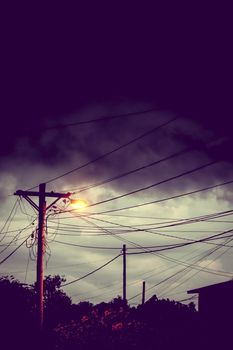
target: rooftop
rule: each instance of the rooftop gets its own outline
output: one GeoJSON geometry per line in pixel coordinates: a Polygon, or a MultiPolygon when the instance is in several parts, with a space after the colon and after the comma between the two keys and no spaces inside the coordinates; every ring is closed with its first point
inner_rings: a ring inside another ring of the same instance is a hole
{"type": "Polygon", "coordinates": [[[187,291],[188,294],[197,293],[199,293],[203,291],[203,290],[207,290],[222,288],[228,287],[233,288],[233,279],[228,281],[227,281],[211,285],[209,285],[202,287],[194,289],[187,291]]]}

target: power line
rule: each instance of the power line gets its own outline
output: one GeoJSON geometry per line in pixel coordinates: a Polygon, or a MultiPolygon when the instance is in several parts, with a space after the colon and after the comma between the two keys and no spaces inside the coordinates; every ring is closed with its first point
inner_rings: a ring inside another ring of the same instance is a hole
{"type": "MultiPolygon", "coordinates": [[[[227,252],[230,248],[227,249],[227,250],[223,252],[212,260],[210,263],[205,266],[203,267],[200,267],[197,272],[198,273],[203,271],[204,272],[209,272],[210,269],[206,269],[208,268],[206,266],[208,266],[214,261],[227,252]]],[[[204,259],[208,257],[212,254],[214,253],[222,247],[216,247],[212,249],[195,263],[199,262],[204,259]]],[[[232,240],[232,236],[229,240],[228,237],[225,241],[226,244],[232,240]]],[[[190,279],[191,277],[180,283],[180,285],[184,283],[186,281],[190,279]]],[[[190,272],[188,271],[187,271],[185,274],[185,275],[190,272]]],[[[228,276],[224,275],[226,276],[224,277],[230,277],[228,276]]],[[[183,275],[181,278],[184,277],[183,275]]],[[[175,289],[176,287],[172,288],[175,289]]],[[[193,267],[194,266],[190,267],[193,268],[193,267]]],[[[184,272],[186,270],[185,268],[184,272]]],[[[189,271],[189,268],[187,268],[188,269],[189,271]]],[[[216,272],[215,274],[217,274],[216,272]]],[[[231,273],[230,275],[232,275],[231,273]]]]}
{"type": "Polygon", "coordinates": [[[9,242],[6,244],[5,248],[4,248],[0,251],[0,255],[1,254],[12,245],[12,243],[16,241],[21,233],[25,230],[29,228],[30,228],[33,223],[33,222],[31,223],[25,227],[20,230],[18,230],[18,232],[14,237],[13,235],[13,239],[9,242]]]}
{"type": "MultiPolygon", "coordinates": [[[[196,190],[188,192],[183,193],[176,195],[164,198],[157,200],[152,201],[134,205],[130,206],[113,209],[100,212],[92,213],[88,213],[91,215],[100,215],[115,212],[130,209],[132,209],[148,205],[153,204],[159,203],[170,200],[178,198],[181,198],[190,195],[198,193],[212,189],[223,186],[233,183],[233,179],[229,181],[225,182],[211,186],[206,187],[196,190]]],[[[67,212],[71,212],[69,211],[65,211],[64,213],[67,212]]],[[[71,217],[66,217],[69,218],[71,217]]]]}
{"type": "MultiPolygon", "coordinates": [[[[232,232],[232,230],[226,231],[222,233],[209,236],[200,240],[193,240],[188,238],[180,237],[163,233],[158,232],[154,232],[146,229],[138,229],[139,231],[143,231],[158,235],[161,235],[162,237],[167,236],[165,237],[180,239],[184,240],[189,241],[189,243],[175,244],[157,246],[157,248],[161,248],[164,247],[163,250],[168,249],[172,249],[176,247],[180,247],[181,246],[190,244],[190,242],[193,243],[198,243],[202,242],[216,245],[215,243],[206,242],[204,241],[209,240],[214,237],[218,237],[221,236],[226,233],[231,232],[232,232]]],[[[125,225],[117,223],[110,222],[102,219],[92,218],[94,220],[113,224],[118,226],[125,227],[133,228],[133,226],[125,225]]],[[[141,248],[148,249],[150,249],[150,247],[142,247],[141,245],[141,248]]],[[[140,253],[138,252],[136,253],[131,253],[134,254],[140,253]]],[[[114,235],[114,233],[111,234],[114,235]]]]}
{"type": "MultiPolygon", "coordinates": [[[[83,265],[90,264],[90,262],[85,261],[85,262],[73,264],[63,265],[53,266],[49,266],[49,270],[64,269],[69,269],[73,267],[75,267],[83,265]]],[[[7,274],[19,274],[24,273],[25,275],[25,270],[17,270],[15,271],[7,272],[7,274]]],[[[92,261],[92,263],[101,262],[99,261],[104,261],[105,259],[103,258],[101,259],[97,259],[99,260],[92,261]]],[[[32,271],[31,269],[30,271],[32,271]]],[[[34,269],[33,270],[34,272],[34,269]]]]}
{"type": "MultiPolygon", "coordinates": [[[[191,276],[187,278],[176,286],[172,288],[175,289],[187,281],[198,273],[203,271],[203,272],[207,272],[209,269],[206,271],[207,267],[208,266],[212,264],[215,260],[219,258],[229,250],[231,248],[228,248],[223,252],[218,255],[209,263],[203,267],[200,267],[199,271],[196,272],[191,276]]],[[[209,256],[218,250],[219,250],[220,246],[219,248],[212,248],[214,249],[204,256],[204,258],[208,257],[209,256]]],[[[226,239],[225,242],[228,243],[231,241],[232,241],[232,236],[230,239],[226,239]]],[[[178,279],[178,280],[182,278],[190,272],[188,270],[185,274],[185,275],[178,279]]],[[[230,274],[231,276],[225,276],[227,277],[231,277],[233,275],[231,274],[230,274]]],[[[202,258],[201,260],[203,260],[202,258]]],[[[170,287],[169,289],[171,289],[170,287]]],[[[176,281],[177,283],[177,280],[176,281]]]]}
{"type": "MultiPolygon", "coordinates": [[[[210,255],[214,252],[220,248],[221,247],[219,247],[211,249],[211,251],[203,256],[203,257],[199,259],[193,264],[191,264],[187,267],[183,268],[182,269],[167,277],[161,281],[155,284],[146,290],[148,291],[161,284],[167,281],[177,275],[187,270],[187,269],[194,268],[194,264],[197,264],[199,262],[210,255]]],[[[129,299],[127,300],[132,300],[138,296],[142,294],[140,293],[137,294],[129,299]]],[[[157,255],[160,256],[166,259],[169,258],[164,256],[160,254],[157,255]]],[[[210,272],[208,271],[203,271],[206,272],[210,272]]]]}
{"type": "Polygon", "coordinates": [[[186,153],[192,150],[192,148],[190,147],[174,153],[161,159],[157,160],[145,165],[139,167],[120,174],[102,181],[90,185],[82,188],[77,191],[73,192],[76,193],[80,193],[82,192],[108,183],[119,179],[126,176],[130,175],[134,173],[161,163],[165,161],[169,160],[178,156],[186,153]]]}
{"type": "MultiPolygon", "coordinates": [[[[173,290],[177,288],[181,285],[183,284],[192,278],[197,274],[203,271],[205,272],[207,271],[205,271],[207,267],[213,263],[216,259],[218,259],[224,254],[232,248],[226,245],[224,246],[228,247],[229,247],[229,248],[225,250],[225,251],[221,253],[213,259],[212,260],[212,261],[207,264],[203,267],[200,268],[200,271],[197,271],[191,276],[187,278],[183,281],[171,289],[173,289],[173,290]]],[[[232,236],[231,238],[226,240],[227,242],[228,243],[232,241],[233,240],[232,236]]],[[[215,251],[218,249],[214,250],[215,251]]],[[[232,274],[231,275],[232,277],[232,274]]]]}
{"type": "MultiPolygon", "coordinates": [[[[98,219],[90,215],[89,218],[106,223],[114,225],[109,227],[104,226],[104,229],[111,229],[110,235],[115,234],[125,234],[139,232],[147,232],[153,234],[157,234],[165,237],[183,239],[190,240],[186,238],[168,234],[167,232],[178,232],[182,233],[189,232],[219,232],[219,230],[175,230],[163,231],[159,232],[156,230],[177,226],[188,225],[203,222],[213,223],[218,222],[227,222],[229,221],[224,221],[214,220],[218,217],[232,216],[232,211],[221,212],[226,214],[219,215],[218,213],[209,215],[190,218],[179,220],[175,220],[171,223],[166,225],[150,227],[149,228],[147,224],[134,226],[116,223],[111,221],[102,219],[98,219]],[[115,228],[114,226],[118,226],[120,228],[115,228]],[[127,231],[125,228],[131,229],[127,231]]],[[[88,228],[86,229],[81,229],[84,234],[76,234],[75,225],[73,229],[65,226],[60,227],[59,230],[63,232],[70,232],[66,234],[58,233],[58,235],[69,236],[84,236],[105,236],[110,234],[108,233],[100,233],[98,232],[103,231],[103,227],[97,227],[96,230],[88,228]],[[75,235],[70,233],[75,232],[75,235]]],[[[76,216],[82,219],[88,216],[76,216]]],[[[80,229],[77,225],[76,229],[80,229]]],[[[153,225],[157,225],[154,222],[153,225]]]]}
{"type": "MultiPolygon", "coordinates": [[[[74,283],[76,281],[75,279],[74,283]]],[[[211,235],[211,237],[212,237],[212,236],[211,235]]],[[[206,272],[207,272],[207,271],[206,270],[206,272]]],[[[93,273],[94,273],[94,272],[93,271],[93,273]]],[[[86,276],[86,275],[85,274],[85,276],[86,276]]],[[[82,278],[82,277],[81,276],[81,278],[82,278]]]]}
{"type": "Polygon", "coordinates": [[[16,252],[25,242],[26,244],[27,239],[32,235],[30,235],[18,246],[6,257],[2,260],[0,261],[0,265],[2,264],[16,252]]]}
{"type": "MultiPolygon", "coordinates": [[[[207,272],[215,274],[220,275],[220,273],[215,273],[215,270],[214,270],[210,269],[212,270],[208,270],[204,271],[207,272]]],[[[115,292],[113,291],[108,291],[105,293],[101,293],[103,294],[107,294],[115,292]]],[[[192,268],[197,269],[194,264],[190,265],[189,266],[189,267],[192,266],[192,268]]],[[[99,296],[98,294],[98,296],[88,297],[89,300],[91,298],[92,299],[99,296]]],[[[175,259],[172,259],[176,261],[177,264],[177,260],[179,264],[179,260],[175,259]]],[[[223,275],[223,271],[218,271],[221,272],[221,276],[223,275]]],[[[141,294],[140,292],[138,295],[137,293],[137,296],[141,294]]],[[[184,265],[187,266],[187,264],[184,265]]],[[[224,276],[226,276],[225,273],[224,276]]],[[[136,280],[135,284],[137,282],[136,280]]],[[[160,255],[162,254],[157,254],[160,255]]],[[[187,269],[186,267],[185,269],[187,269]]]]}
{"type": "Polygon", "coordinates": [[[53,240],[53,242],[69,246],[79,247],[82,248],[95,249],[114,250],[118,250],[122,248],[119,247],[114,247],[98,246],[82,245],[68,242],[64,242],[56,240],[53,240]]]}
{"type": "MultiPolygon", "coordinates": [[[[83,168],[112,154],[124,148],[149,135],[163,127],[166,126],[171,123],[178,119],[178,117],[174,118],[173,118],[168,121],[157,126],[142,134],[135,138],[134,138],[127,142],[115,148],[110,151],[103,154],[95,158],[90,161],[79,166],[73,169],[46,181],[46,184],[50,183],[58,179],[70,174],[83,168]]],[[[31,190],[38,186],[35,186],[27,190],[31,190]]]]}
{"type": "Polygon", "coordinates": [[[81,280],[91,275],[92,274],[93,274],[106,266],[115,260],[120,256],[122,255],[121,253],[119,254],[112,259],[107,262],[96,269],[90,272],[83,276],[72,281],[61,285],[61,287],[64,287],[68,285],[72,284],[81,280]]]}
{"type": "Polygon", "coordinates": [[[133,242],[125,238],[119,237],[118,238],[118,234],[114,233],[113,233],[109,230],[105,228],[98,226],[97,224],[90,221],[85,218],[80,218],[83,220],[89,223],[90,223],[98,228],[103,230],[104,231],[108,233],[113,237],[119,240],[125,242],[123,243],[128,243],[133,245],[136,246],[141,247],[140,245],[136,244],[133,242]]]}
{"type": "MultiPolygon", "coordinates": [[[[119,247],[114,247],[98,246],[84,245],[61,241],[55,240],[53,240],[53,242],[69,246],[71,246],[90,249],[95,249],[114,250],[118,250],[121,248],[119,247]]],[[[189,238],[183,237],[179,237],[171,235],[169,235],[169,237],[188,241],[194,243],[205,243],[220,246],[224,244],[218,243],[220,244],[209,242],[206,241],[220,239],[216,237],[216,235],[206,237],[201,240],[187,239],[189,238]]],[[[141,249],[151,249],[155,248],[158,249],[163,248],[165,251],[166,247],[170,249],[182,246],[187,244],[183,243],[181,244],[168,244],[162,245],[144,246],[140,246],[141,249]]],[[[128,250],[136,249],[140,249],[137,247],[130,247],[132,248],[128,248],[128,250]]],[[[110,236],[116,235],[116,234],[112,232],[111,234],[109,233],[110,236]]],[[[232,232],[231,231],[227,231],[223,233],[221,233],[221,235],[228,232],[232,232]]],[[[163,236],[165,235],[162,233],[156,233],[163,236]]],[[[226,246],[225,243],[224,246],[226,246]]],[[[233,247],[233,246],[229,246],[232,247],[233,247]]]]}
{"type": "MultiPolygon", "coordinates": [[[[201,240],[193,242],[184,243],[182,244],[172,245],[172,247],[160,249],[160,250],[158,249],[154,251],[155,250],[149,250],[140,245],[133,242],[127,239],[119,237],[118,236],[117,234],[113,234],[111,231],[107,230],[104,228],[101,229],[103,230],[111,234],[112,234],[113,237],[127,243],[131,244],[144,250],[144,254],[145,253],[148,253],[155,254],[159,251],[161,251],[169,249],[174,249],[175,246],[176,248],[192,244],[201,242],[201,240]]],[[[207,237],[210,239],[214,237],[218,237],[228,232],[232,232],[232,230],[228,230],[230,231],[223,232],[212,236],[207,237]]],[[[81,217],[81,219],[89,223],[90,221],[81,217]]],[[[105,220],[96,219],[92,218],[92,219],[100,221],[104,221],[105,220]]],[[[100,227],[96,224],[94,224],[93,222],[91,223],[97,227],[100,227]]],[[[134,253],[127,253],[130,254],[136,254],[134,253]]],[[[143,253],[143,252],[137,252],[139,253],[143,253]]],[[[205,240],[207,239],[202,239],[205,240]]]]}
{"type": "MultiPolygon", "coordinates": [[[[185,266],[189,268],[191,268],[190,267],[194,269],[199,270],[202,268],[195,264],[198,262],[209,256],[213,253],[219,249],[223,247],[224,246],[217,246],[219,247],[210,248],[207,253],[195,262],[191,264],[188,263],[184,261],[174,258],[166,256],[160,253],[155,254],[158,256],[158,257],[173,263],[185,266]]],[[[205,268],[206,271],[210,271],[212,272],[210,273],[215,272],[216,275],[216,271],[219,275],[229,277],[230,274],[231,276],[231,273],[227,271],[225,271],[214,269],[207,269],[205,268]]],[[[198,257],[203,254],[201,253],[194,257],[194,258],[198,257]]],[[[226,238],[225,242],[226,242],[228,237],[223,237],[226,238]]],[[[231,237],[232,239],[232,236],[231,237]]]]}
{"type": "MultiPolygon", "coordinates": [[[[193,150],[194,150],[194,147],[186,147],[186,148],[171,154],[165,157],[134,169],[128,171],[99,182],[80,188],[76,191],[75,192],[76,189],[69,189],[69,191],[74,191],[74,193],[80,193],[87,190],[100,186],[119,179],[126,176],[130,175],[136,172],[140,171],[169,160],[176,157],[184,154],[193,150]]],[[[208,143],[204,145],[206,146],[210,143],[208,143]]]]}
{"type": "MultiPolygon", "coordinates": [[[[181,173],[172,177],[166,179],[155,183],[148,186],[143,187],[127,193],[98,202],[88,205],[88,207],[92,207],[98,205],[104,204],[108,202],[123,198],[127,196],[132,195],[139,192],[150,189],[151,188],[165,183],[176,179],[182,177],[200,170],[210,166],[218,162],[216,161],[212,161],[192,169],[181,173]]],[[[76,209],[70,209],[62,212],[72,212],[78,210],[76,209]]],[[[136,204],[135,208],[137,206],[136,204]]],[[[127,209],[129,208],[128,206],[127,209]]]]}
{"type": "MultiPolygon", "coordinates": [[[[90,233],[87,231],[86,230],[84,234],[70,233],[69,232],[77,232],[74,230],[72,231],[61,228],[59,230],[63,232],[67,232],[69,233],[56,233],[57,236],[76,237],[96,237],[107,236],[111,236],[111,234],[105,233],[90,233]]],[[[168,232],[187,233],[201,233],[206,232],[210,233],[219,232],[219,230],[170,230],[168,231],[162,231],[158,233],[162,234],[168,232]]],[[[112,234],[116,233],[119,235],[124,235],[130,233],[141,232],[145,232],[147,231],[139,230],[121,230],[119,232],[116,228],[113,232],[112,230],[112,234]]],[[[185,239],[185,238],[177,236],[178,239],[185,239]]],[[[176,236],[171,236],[175,238],[176,236]]]]}
{"type": "Polygon", "coordinates": [[[79,125],[83,125],[93,123],[105,121],[110,121],[114,119],[125,117],[136,116],[143,114],[149,113],[154,111],[158,111],[160,109],[156,108],[150,108],[152,109],[147,109],[145,110],[132,112],[109,116],[101,116],[94,119],[84,120],[82,121],[65,124],[58,124],[53,126],[45,127],[39,130],[41,131],[57,129],[65,128],[79,125]]]}
{"type": "Polygon", "coordinates": [[[91,207],[109,202],[115,200],[123,198],[127,196],[132,195],[139,192],[150,189],[151,188],[165,183],[176,179],[195,172],[205,168],[212,165],[216,163],[218,161],[212,161],[192,169],[169,178],[155,183],[148,186],[143,187],[127,193],[108,199],[92,204],[91,204],[87,207],[91,207]]]}
{"type": "MultiPolygon", "coordinates": [[[[214,270],[212,269],[208,269],[208,270],[204,272],[208,272],[213,274],[218,275],[229,277],[226,273],[225,271],[214,270]]],[[[102,295],[110,294],[115,292],[115,290],[111,290],[101,294],[101,295],[90,296],[89,295],[88,300],[93,299],[102,295]]],[[[157,273],[156,271],[157,276],[158,275],[169,270],[174,267],[170,267],[163,270],[161,270],[157,273]]],[[[138,275],[143,275],[147,274],[152,271],[154,271],[158,268],[145,272],[147,273],[142,273],[138,275]]],[[[128,286],[131,285],[138,283],[138,280],[128,283],[128,286]]],[[[108,285],[101,288],[98,289],[104,289],[112,286],[116,283],[109,285],[108,285]]],[[[185,263],[185,266],[189,266],[191,265],[183,262],[181,262],[184,266],[185,263]]],[[[193,264],[192,263],[192,268],[195,269],[199,268],[197,267],[193,264]]],[[[146,277],[147,279],[156,274],[154,273],[151,275],[146,277]]],[[[180,260],[174,259],[176,263],[180,263],[180,260]]],[[[74,297],[81,295],[79,294],[76,294],[71,296],[74,297]]],[[[85,293],[84,293],[85,295],[87,294],[85,293]]],[[[198,256],[200,255],[199,253],[198,256]]]]}
{"type": "MultiPolygon", "coordinates": [[[[186,243],[169,245],[165,246],[159,247],[155,250],[148,250],[148,248],[135,243],[129,240],[118,237],[117,234],[115,234],[108,230],[106,230],[107,232],[111,233],[113,237],[121,240],[122,241],[132,244],[137,247],[139,248],[144,250],[143,252],[127,253],[127,255],[131,255],[147,253],[156,253],[161,251],[174,249],[189,245],[191,244],[204,242],[224,235],[225,233],[232,232],[233,230],[230,230],[226,231],[198,240],[186,243]]],[[[218,247],[223,245],[220,244],[213,244],[215,243],[212,244],[219,246],[218,247]]],[[[93,219],[96,220],[101,221],[103,220],[97,219],[93,219]]],[[[99,226],[93,223],[95,225],[98,227],[99,226]]],[[[87,221],[88,222],[89,221],[85,219],[85,221],[87,221]]],[[[102,229],[105,230],[104,228],[102,229]]]]}
{"type": "MultiPolygon", "coordinates": [[[[128,231],[124,231],[127,232],[144,231],[144,229],[148,229],[148,225],[152,229],[165,228],[173,226],[177,226],[189,223],[197,222],[201,221],[212,222],[223,222],[232,223],[232,221],[218,221],[214,219],[227,216],[233,216],[233,209],[230,210],[212,213],[210,214],[205,214],[205,215],[186,218],[175,218],[171,220],[166,220],[162,222],[149,223],[138,224],[136,229],[130,225],[123,225],[107,220],[102,219],[102,221],[111,224],[115,226],[117,225],[121,227],[126,227],[134,230],[128,231]],[[164,226],[157,226],[162,224],[164,226]]],[[[70,224],[66,223],[59,227],[68,232],[74,232],[72,228],[80,229],[86,232],[99,232],[93,228],[89,226],[85,226],[70,224]]],[[[96,215],[96,213],[91,213],[87,214],[83,214],[76,216],[80,218],[87,217],[92,217],[96,215]]],[[[72,218],[70,217],[66,217],[62,219],[72,218]]],[[[104,228],[114,228],[113,226],[104,228]]],[[[136,218],[138,217],[133,217],[136,218]]]]}
{"type": "MultiPolygon", "coordinates": [[[[184,243],[175,245],[170,247],[161,248],[157,250],[150,250],[141,252],[137,252],[127,253],[128,255],[143,254],[148,253],[161,251],[165,250],[169,250],[178,248],[195,244],[196,243],[201,243],[209,240],[216,237],[224,235],[225,233],[232,232],[233,230],[233,229],[230,230],[222,232],[221,233],[206,237],[206,238],[201,239],[191,242],[184,243]]],[[[219,247],[223,245],[219,244],[217,246],[219,247]]],[[[233,247],[232,245],[231,249],[233,247]]]]}
{"type": "Polygon", "coordinates": [[[16,199],[8,217],[7,218],[4,224],[1,229],[0,234],[3,234],[3,237],[1,237],[0,242],[3,241],[8,232],[8,230],[13,219],[16,214],[18,206],[19,206],[19,201],[20,200],[16,199]],[[6,226],[7,228],[5,233],[3,233],[3,231],[5,228],[6,226]]]}
{"type": "MultiPolygon", "coordinates": [[[[233,209],[225,211],[216,212],[208,214],[186,218],[174,218],[173,220],[166,218],[162,218],[166,221],[161,224],[167,223],[166,225],[158,226],[161,222],[157,223],[145,224],[137,224],[137,228],[131,225],[125,225],[102,219],[102,221],[110,224],[114,226],[105,227],[105,229],[112,229],[119,234],[126,233],[132,233],[140,231],[148,230],[148,226],[153,226],[155,227],[150,227],[150,230],[161,228],[163,229],[168,227],[180,225],[197,223],[201,221],[210,222],[216,222],[216,218],[227,216],[231,216],[233,213],[233,209]],[[120,227],[119,229],[114,228],[116,225],[120,227]],[[130,228],[130,230],[126,230],[122,228],[130,228]]],[[[89,226],[85,225],[69,224],[61,224],[58,230],[66,232],[76,232],[77,229],[81,229],[85,233],[85,237],[88,233],[88,236],[98,236],[109,235],[108,233],[102,234],[97,233],[102,230],[102,228],[89,226]]],[[[180,233],[189,232],[219,232],[219,230],[170,230],[169,228],[169,232],[182,232],[180,233]]],[[[79,218],[84,217],[91,217],[96,214],[92,214],[75,216],[79,218]]],[[[71,234],[62,234],[68,236],[72,236],[71,234]]],[[[139,217],[147,219],[147,217],[141,216],[139,217]]],[[[152,219],[159,219],[154,217],[149,217],[152,219]]],[[[138,218],[138,216],[133,216],[133,218],[138,218]]],[[[163,231],[163,236],[166,232],[168,231],[163,231]]],[[[78,234],[78,236],[83,236],[83,234],[78,234]]],[[[149,231],[151,233],[155,233],[150,231],[149,231]]],[[[77,233],[74,236],[76,237],[77,233]]],[[[66,217],[62,219],[66,219],[66,217]]],[[[116,215],[121,216],[122,215],[116,215]]]]}

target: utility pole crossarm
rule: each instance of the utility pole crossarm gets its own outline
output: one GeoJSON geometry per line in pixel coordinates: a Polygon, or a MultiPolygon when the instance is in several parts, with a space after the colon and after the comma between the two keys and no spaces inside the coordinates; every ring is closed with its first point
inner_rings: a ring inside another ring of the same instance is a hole
{"type": "MultiPolygon", "coordinates": [[[[40,193],[38,192],[33,191],[29,191],[17,190],[14,194],[14,195],[23,196],[23,197],[28,196],[34,196],[39,197],[40,193]]],[[[63,198],[67,198],[73,193],[67,192],[69,193],[63,193],[49,192],[45,192],[45,197],[56,197],[63,198]]]]}

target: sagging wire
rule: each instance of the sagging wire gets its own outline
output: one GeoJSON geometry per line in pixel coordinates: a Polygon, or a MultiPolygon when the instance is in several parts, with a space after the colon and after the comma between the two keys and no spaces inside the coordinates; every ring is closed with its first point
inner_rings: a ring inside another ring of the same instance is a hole
{"type": "MultiPolygon", "coordinates": [[[[26,209],[24,202],[22,199],[22,198],[20,195],[19,202],[19,207],[22,214],[26,215],[28,221],[30,224],[30,218],[33,219],[35,219],[35,216],[29,214],[26,209]]],[[[35,210],[33,207],[32,208],[35,210]]]]}
{"type": "Polygon", "coordinates": [[[27,261],[26,270],[25,274],[24,283],[26,283],[27,279],[28,272],[30,260],[30,255],[28,251],[28,256],[27,261]]]}
{"type": "Polygon", "coordinates": [[[1,243],[5,238],[7,234],[10,227],[12,221],[16,214],[19,204],[19,200],[18,197],[14,204],[11,210],[9,215],[6,220],[0,232],[0,234],[4,233],[3,234],[3,236],[0,240],[1,243]],[[5,232],[3,233],[3,232],[4,230],[5,228],[5,232]]]}
{"type": "Polygon", "coordinates": [[[35,261],[37,257],[37,249],[35,249],[37,245],[37,233],[38,229],[36,228],[32,233],[29,238],[26,242],[26,246],[29,250],[29,257],[31,261],[35,261]]]}
{"type": "Polygon", "coordinates": [[[4,248],[0,251],[0,255],[1,254],[6,250],[13,244],[17,242],[21,233],[25,230],[29,228],[31,228],[29,227],[35,223],[31,222],[28,226],[25,227],[20,230],[18,230],[16,235],[14,235],[10,242],[8,242],[4,248]]]}

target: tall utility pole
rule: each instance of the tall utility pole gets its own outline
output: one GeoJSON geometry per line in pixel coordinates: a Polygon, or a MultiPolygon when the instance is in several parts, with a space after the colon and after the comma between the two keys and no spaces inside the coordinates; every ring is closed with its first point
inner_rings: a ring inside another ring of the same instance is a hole
{"type": "Polygon", "coordinates": [[[123,255],[123,301],[124,301],[128,300],[126,298],[126,246],[124,243],[122,251],[123,255]]]}
{"type": "Polygon", "coordinates": [[[45,236],[45,221],[46,211],[45,188],[45,184],[40,184],[39,187],[39,206],[38,229],[38,237],[37,260],[37,286],[38,290],[37,293],[37,297],[38,317],[39,327],[42,328],[43,322],[43,290],[44,268],[44,254],[45,246],[44,242],[45,236]]]}
{"type": "Polygon", "coordinates": [[[49,192],[45,192],[46,186],[47,184],[43,183],[39,185],[39,192],[18,190],[14,194],[22,197],[26,199],[39,213],[38,218],[38,233],[37,264],[37,305],[38,323],[38,327],[41,329],[43,325],[43,312],[44,308],[43,301],[43,289],[44,285],[43,281],[44,277],[44,264],[45,242],[45,223],[46,211],[54,205],[59,199],[64,198],[68,198],[72,194],[68,192],[65,194],[61,193],[49,192]],[[51,197],[56,198],[47,208],[46,206],[46,197],[51,197]],[[33,200],[29,197],[39,197],[39,207],[33,200]]]}
{"type": "Polygon", "coordinates": [[[145,302],[145,281],[143,281],[142,288],[142,306],[145,302]]]}

